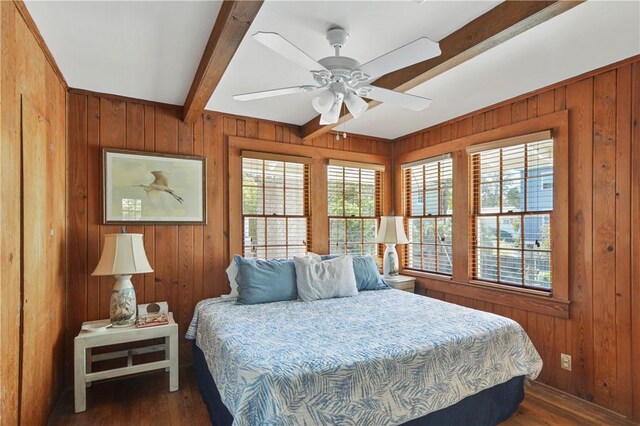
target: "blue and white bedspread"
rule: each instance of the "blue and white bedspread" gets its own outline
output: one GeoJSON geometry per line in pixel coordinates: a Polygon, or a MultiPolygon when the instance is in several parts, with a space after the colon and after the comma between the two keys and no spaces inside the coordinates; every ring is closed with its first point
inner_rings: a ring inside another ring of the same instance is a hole
{"type": "Polygon", "coordinates": [[[454,404],[467,396],[522,375],[535,379],[541,370],[542,361],[525,332],[517,323],[509,319],[397,290],[361,292],[358,296],[309,302],[292,301],[252,305],[239,305],[232,299],[207,299],[198,304],[186,338],[194,339],[206,357],[208,366],[224,403],[234,417],[234,425],[307,425],[311,424],[382,425],[400,424],[454,404]]]}

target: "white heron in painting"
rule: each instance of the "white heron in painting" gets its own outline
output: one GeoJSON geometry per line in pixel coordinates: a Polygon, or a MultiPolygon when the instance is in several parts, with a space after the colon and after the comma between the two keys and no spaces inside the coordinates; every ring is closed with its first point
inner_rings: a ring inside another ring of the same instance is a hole
{"type": "Polygon", "coordinates": [[[176,199],[179,203],[183,203],[183,198],[175,194],[174,190],[169,187],[168,180],[168,173],[164,171],[151,171],[155,178],[154,181],[147,185],[140,184],[134,186],[144,188],[145,191],[150,200],[155,202],[159,193],[164,192],[169,194],[176,199]]]}

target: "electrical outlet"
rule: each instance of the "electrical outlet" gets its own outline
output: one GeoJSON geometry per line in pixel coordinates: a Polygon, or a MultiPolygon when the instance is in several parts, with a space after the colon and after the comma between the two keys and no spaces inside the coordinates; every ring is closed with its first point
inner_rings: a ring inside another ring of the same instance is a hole
{"type": "Polygon", "coordinates": [[[561,368],[570,371],[572,370],[572,360],[570,355],[565,354],[561,354],[561,368]]]}

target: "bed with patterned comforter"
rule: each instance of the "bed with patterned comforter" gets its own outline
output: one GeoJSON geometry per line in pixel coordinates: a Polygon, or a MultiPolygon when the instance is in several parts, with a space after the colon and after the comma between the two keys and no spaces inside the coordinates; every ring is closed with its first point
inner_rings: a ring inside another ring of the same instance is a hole
{"type": "Polygon", "coordinates": [[[537,377],[543,362],[523,329],[510,319],[398,290],[360,291],[359,296],[310,302],[290,301],[251,305],[236,304],[234,299],[209,299],[199,302],[187,334],[203,352],[209,369],[223,402],[233,417],[235,425],[278,424],[283,425],[312,424],[342,424],[385,425],[400,424],[450,406],[469,396],[519,376],[537,377]]]}

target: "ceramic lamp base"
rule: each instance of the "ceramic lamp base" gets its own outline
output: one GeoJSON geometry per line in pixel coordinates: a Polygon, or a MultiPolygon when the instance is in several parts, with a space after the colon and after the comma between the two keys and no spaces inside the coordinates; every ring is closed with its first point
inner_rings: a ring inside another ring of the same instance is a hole
{"type": "Polygon", "coordinates": [[[110,319],[113,327],[127,327],[135,324],[136,320],[137,307],[135,290],[130,279],[132,275],[116,275],[115,278],[116,281],[112,289],[110,305],[110,319]]]}
{"type": "Polygon", "coordinates": [[[385,250],[383,258],[383,273],[385,277],[395,277],[399,275],[398,255],[394,244],[388,243],[385,250]]]}

